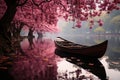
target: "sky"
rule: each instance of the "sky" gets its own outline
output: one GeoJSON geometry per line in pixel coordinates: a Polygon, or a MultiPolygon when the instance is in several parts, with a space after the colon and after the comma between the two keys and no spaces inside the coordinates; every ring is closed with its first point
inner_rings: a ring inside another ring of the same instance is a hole
{"type": "Polygon", "coordinates": [[[97,17],[93,19],[96,21],[99,19],[102,19],[104,21],[104,25],[101,27],[97,24],[94,25],[93,29],[89,29],[89,24],[88,23],[84,21],[83,23],[82,21],[82,27],[80,28],[76,28],[74,29],[71,27],[75,26],[75,23],[71,21],[66,22],[64,19],[60,19],[58,23],[59,28],[61,32],[60,31],[60,35],[78,35],[87,33],[92,32],[98,32],[96,31],[106,32],[104,31],[108,32],[116,28],[118,31],[116,32],[119,32],[120,30],[120,25],[119,27],[120,23],[120,10],[118,11],[114,11],[110,14],[103,13],[101,17],[97,17]]]}

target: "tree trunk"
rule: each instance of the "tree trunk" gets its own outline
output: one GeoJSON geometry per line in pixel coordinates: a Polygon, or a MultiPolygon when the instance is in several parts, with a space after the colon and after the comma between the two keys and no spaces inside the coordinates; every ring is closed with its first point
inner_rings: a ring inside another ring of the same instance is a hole
{"type": "Polygon", "coordinates": [[[11,1],[8,1],[6,2],[7,8],[7,9],[5,13],[1,19],[0,22],[0,35],[1,33],[3,37],[10,37],[10,33],[9,32],[11,31],[7,30],[10,28],[10,24],[14,17],[16,12],[16,6],[15,1],[13,4],[12,2],[10,6],[10,3],[7,3],[11,1]]]}
{"type": "MultiPolygon", "coordinates": [[[[0,35],[1,39],[0,37],[1,44],[0,42],[1,46],[0,44],[0,50],[6,50],[4,49],[10,47],[9,45],[11,45],[11,41],[10,43],[11,38],[11,34],[9,30],[10,28],[10,24],[14,17],[16,12],[16,6],[17,8],[16,4],[16,0],[5,0],[7,7],[7,9],[5,13],[1,19],[0,20],[0,35]]],[[[1,52],[2,51],[0,51],[0,52],[1,52]]]]}

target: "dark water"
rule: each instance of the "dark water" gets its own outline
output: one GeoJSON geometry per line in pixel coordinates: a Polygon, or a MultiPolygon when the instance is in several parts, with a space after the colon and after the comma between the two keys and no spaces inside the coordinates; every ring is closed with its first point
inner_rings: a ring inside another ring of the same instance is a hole
{"type": "MultiPolygon", "coordinates": [[[[120,37],[119,35],[113,36],[115,35],[93,35],[89,36],[85,35],[78,36],[62,36],[66,39],[73,41],[73,42],[82,44],[87,45],[94,45],[100,43],[105,40],[108,40],[108,46],[107,50],[105,54],[102,58],[98,59],[88,59],[87,57],[85,58],[79,58],[64,56],[58,55],[63,53],[58,51],[55,54],[55,48],[54,41],[55,37],[50,37],[49,35],[49,39],[47,36],[42,38],[36,39],[38,38],[24,38],[20,43],[18,48],[16,48],[16,52],[10,55],[13,58],[12,63],[8,62],[7,61],[7,65],[10,64],[11,64],[8,69],[2,68],[0,70],[0,80],[43,80],[78,80],[79,77],[79,80],[105,80],[105,78],[109,78],[109,80],[119,80],[120,78],[120,37]],[[77,74],[76,74],[79,69],[79,71],[80,73],[78,78],[77,74]]],[[[1,63],[0,66],[2,65],[1,63]]]]}

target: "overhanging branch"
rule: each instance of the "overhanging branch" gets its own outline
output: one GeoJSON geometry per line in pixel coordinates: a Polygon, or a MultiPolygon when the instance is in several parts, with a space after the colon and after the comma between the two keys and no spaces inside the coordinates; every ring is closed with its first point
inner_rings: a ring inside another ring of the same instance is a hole
{"type": "Polygon", "coordinates": [[[58,0],[60,1],[54,4],[61,5],[66,12],[68,12],[64,5],[62,4],[61,0],[58,0]]]}
{"type": "Polygon", "coordinates": [[[17,5],[18,6],[22,6],[27,3],[28,0],[23,1],[25,2],[20,3],[20,0],[18,0],[17,5]]]}
{"type": "Polygon", "coordinates": [[[41,11],[45,13],[45,12],[42,7],[39,7],[43,5],[41,4],[52,1],[53,0],[45,0],[39,3],[36,3],[35,0],[32,0],[33,4],[38,7],[41,11]]]}
{"type": "Polygon", "coordinates": [[[32,0],[33,4],[37,6],[39,6],[43,4],[44,3],[52,1],[53,0],[45,0],[39,3],[36,3],[35,0],[32,0]]]}

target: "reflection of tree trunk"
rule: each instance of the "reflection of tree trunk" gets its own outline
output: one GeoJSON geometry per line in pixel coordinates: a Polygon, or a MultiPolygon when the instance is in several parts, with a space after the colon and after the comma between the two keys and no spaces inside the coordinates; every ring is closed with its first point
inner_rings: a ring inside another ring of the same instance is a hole
{"type": "Polygon", "coordinates": [[[33,43],[34,45],[33,41],[33,37],[28,37],[29,45],[30,49],[33,49],[33,43]]]}
{"type": "Polygon", "coordinates": [[[24,51],[22,49],[19,41],[16,41],[14,44],[14,53],[16,53],[18,55],[25,55],[24,51]]]}

